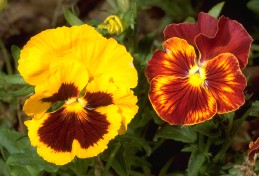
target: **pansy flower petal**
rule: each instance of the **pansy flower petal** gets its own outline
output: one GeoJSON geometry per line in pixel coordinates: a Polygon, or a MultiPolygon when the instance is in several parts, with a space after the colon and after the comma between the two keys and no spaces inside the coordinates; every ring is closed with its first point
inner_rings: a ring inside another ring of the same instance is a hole
{"type": "Polygon", "coordinates": [[[149,61],[145,71],[145,73],[149,81],[153,79],[155,77],[159,75],[173,75],[177,77],[184,77],[188,75],[190,69],[196,66],[195,60],[196,56],[193,46],[189,45],[186,40],[175,37],[171,37],[173,38],[168,39],[163,43],[164,51],[160,51],[160,50],[155,51],[153,57],[149,61]]]}
{"type": "Polygon", "coordinates": [[[217,31],[217,26],[218,20],[211,16],[206,13],[201,12],[198,16],[198,19],[197,23],[189,23],[171,24],[169,25],[165,28],[164,33],[165,39],[168,39],[172,37],[178,37],[187,40],[188,43],[194,46],[195,44],[195,42],[194,41],[196,36],[201,33],[207,36],[211,37],[215,35],[217,31]]]}
{"type": "Polygon", "coordinates": [[[252,164],[255,164],[256,159],[258,159],[259,151],[259,138],[257,138],[257,140],[253,142],[252,141],[249,145],[248,156],[248,158],[252,164]]]}
{"type": "Polygon", "coordinates": [[[85,67],[89,73],[90,81],[96,78],[102,77],[104,76],[109,77],[110,81],[117,85],[118,87],[127,89],[136,87],[137,83],[137,72],[133,64],[133,58],[123,45],[118,44],[116,40],[112,39],[101,38],[95,41],[86,44],[81,46],[81,48],[77,52],[71,53],[69,57],[74,58],[78,58],[85,67]]]}
{"type": "Polygon", "coordinates": [[[237,57],[241,69],[245,67],[248,61],[248,57],[252,41],[252,39],[245,29],[241,24],[234,20],[230,20],[229,18],[222,16],[219,20],[217,33],[214,38],[213,36],[212,38],[202,34],[198,36],[197,36],[195,41],[198,48],[201,54],[201,62],[211,59],[222,53],[224,53],[228,52],[233,54],[237,57]]]}
{"type": "Polygon", "coordinates": [[[23,109],[27,115],[35,115],[35,117],[40,118],[42,114],[46,112],[51,105],[59,101],[63,101],[68,100],[72,98],[76,98],[82,90],[87,84],[88,80],[88,74],[82,65],[77,62],[69,61],[70,62],[65,62],[59,65],[53,73],[51,77],[41,84],[37,85],[35,88],[35,94],[28,99],[24,105],[23,109]]]}
{"type": "Polygon", "coordinates": [[[82,25],[80,26],[74,26],[70,28],[66,27],[61,27],[54,29],[49,29],[42,32],[38,34],[31,38],[21,51],[19,62],[18,70],[28,84],[35,85],[40,83],[44,80],[47,79],[50,75],[49,71],[49,67],[51,62],[56,60],[66,58],[65,56],[70,52],[74,52],[73,49],[74,49],[103,37],[92,27],[87,25],[82,25]]]}
{"type": "Polygon", "coordinates": [[[30,97],[30,98],[26,100],[23,107],[23,111],[29,116],[34,116],[35,114],[35,117],[41,118],[44,114],[51,106],[52,105],[51,102],[43,102],[42,99],[45,98],[43,95],[39,94],[35,94],[30,97]]]}
{"type": "Polygon", "coordinates": [[[149,93],[149,98],[155,110],[160,117],[164,120],[171,124],[178,125],[190,125],[195,124],[211,119],[216,112],[217,108],[216,101],[209,91],[200,84],[193,84],[189,77],[184,78],[180,78],[172,76],[158,76],[151,80],[151,87],[149,93]]]}
{"type": "Polygon", "coordinates": [[[224,113],[232,111],[238,109],[242,105],[243,105],[245,101],[245,97],[243,91],[246,86],[246,81],[239,67],[238,61],[235,56],[229,53],[224,53],[216,57],[211,60],[207,61],[206,65],[204,66],[206,77],[205,85],[206,85],[214,97],[217,101],[218,113],[224,113]]]}
{"type": "Polygon", "coordinates": [[[110,100],[102,100],[101,98],[97,98],[104,94],[104,93],[112,95],[112,103],[118,107],[118,112],[120,113],[121,117],[121,127],[119,131],[120,134],[125,133],[127,129],[128,124],[130,123],[133,117],[134,117],[138,110],[138,106],[136,105],[137,101],[137,98],[132,90],[125,90],[119,89],[111,82],[109,82],[107,77],[103,77],[98,79],[97,79],[88,84],[86,88],[86,93],[84,97],[85,97],[86,101],[90,101],[86,99],[88,98],[86,97],[91,97],[93,102],[89,102],[89,104],[96,104],[97,100],[102,101],[102,103],[99,102],[98,105],[103,104],[102,106],[103,106],[110,100]]]}
{"type": "Polygon", "coordinates": [[[107,148],[108,142],[118,134],[118,130],[120,127],[120,119],[117,107],[113,105],[108,106],[104,108],[90,109],[84,108],[80,103],[76,102],[73,104],[65,105],[60,109],[52,113],[46,114],[40,120],[33,119],[25,122],[25,123],[29,130],[28,134],[31,141],[32,145],[37,147],[38,154],[48,161],[58,165],[62,165],[72,161],[75,156],[82,158],[95,156],[107,148]]]}
{"type": "Polygon", "coordinates": [[[119,130],[119,134],[124,134],[127,130],[128,125],[131,121],[138,111],[138,107],[136,104],[138,100],[137,101],[137,96],[134,96],[134,92],[130,90],[128,91],[117,91],[116,95],[114,92],[114,101],[116,105],[117,105],[119,109],[119,113],[120,113],[122,117],[121,126],[119,130]]]}
{"type": "Polygon", "coordinates": [[[90,131],[93,133],[89,133],[97,138],[94,140],[95,142],[98,139],[98,141],[94,143],[94,144],[87,148],[83,147],[78,147],[76,155],[80,158],[84,158],[96,156],[107,148],[108,143],[118,134],[119,129],[121,125],[121,115],[119,114],[117,106],[113,105],[111,105],[104,107],[100,107],[96,109],[96,113],[101,115],[96,116],[96,122],[92,121],[93,126],[92,124],[93,129],[97,125],[96,130],[99,130],[104,128],[104,126],[99,126],[102,128],[98,128],[98,123],[101,124],[101,116],[104,117],[105,115],[107,123],[109,124],[106,131],[101,138],[98,138],[100,135],[98,136],[95,135],[94,131],[90,131]]]}

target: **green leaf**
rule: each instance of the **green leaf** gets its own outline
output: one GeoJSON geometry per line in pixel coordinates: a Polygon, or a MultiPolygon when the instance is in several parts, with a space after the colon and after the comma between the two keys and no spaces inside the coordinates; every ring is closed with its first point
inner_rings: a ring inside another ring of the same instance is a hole
{"type": "Polygon", "coordinates": [[[147,142],[144,138],[138,137],[130,134],[126,134],[122,136],[117,137],[119,138],[117,139],[121,141],[121,142],[126,141],[132,144],[134,144],[134,147],[138,148],[140,150],[144,149],[144,152],[145,150],[147,156],[150,156],[152,151],[151,147],[148,142],[148,140],[147,142]]]}
{"type": "Polygon", "coordinates": [[[128,28],[130,25],[131,29],[135,30],[134,29],[135,17],[136,16],[135,11],[135,9],[130,9],[130,10],[123,14],[123,18],[122,19],[124,28],[128,28]]]}
{"type": "Polygon", "coordinates": [[[197,145],[191,145],[186,147],[185,147],[180,151],[185,152],[192,152],[196,150],[198,150],[198,149],[197,145]]]}
{"type": "Polygon", "coordinates": [[[111,166],[115,171],[118,175],[127,175],[125,171],[125,169],[123,169],[122,164],[116,159],[118,158],[114,158],[112,162],[111,166]]]}
{"type": "Polygon", "coordinates": [[[247,4],[247,8],[248,8],[255,13],[259,14],[259,1],[257,0],[250,0],[247,4]]]}
{"type": "Polygon", "coordinates": [[[20,57],[20,51],[21,51],[19,47],[15,45],[13,45],[12,44],[11,49],[12,56],[14,59],[17,67],[18,64],[18,61],[20,57]]]}
{"type": "Polygon", "coordinates": [[[112,0],[107,0],[107,1],[112,8],[113,10],[118,11],[118,7],[116,1],[112,0]]]}
{"type": "Polygon", "coordinates": [[[27,85],[23,87],[18,90],[14,91],[11,92],[11,95],[18,96],[23,96],[27,95],[31,93],[33,93],[34,89],[34,87],[29,85],[27,85]]]}
{"type": "Polygon", "coordinates": [[[192,5],[190,0],[162,0],[164,1],[158,0],[138,0],[139,4],[144,4],[141,6],[153,6],[161,8],[166,14],[167,15],[171,16],[175,21],[181,21],[187,17],[188,16],[193,16],[194,14],[193,6],[192,5]]]}
{"type": "Polygon", "coordinates": [[[117,6],[119,11],[122,13],[124,13],[128,11],[130,4],[129,0],[117,0],[116,3],[117,1],[117,6]]]}
{"type": "Polygon", "coordinates": [[[188,17],[183,21],[186,22],[192,23],[196,22],[196,21],[194,17],[188,17]]]}
{"type": "Polygon", "coordinates": [[[250,116],[259,117],[259,101],[256,101],[252,103],[251,110],[250,115],[249,113],[250,116]]]}
{"type": "Polygon", "coordinates": [[[13,74],[15,75],[0,75],[1,77],[3,76],[3,80],[4,79],[6,83],[10,84],[14,84],[25,85],[27,84],[24,80],[22,76],[19,74],[13,74]]]}
{"type": "Polygon", "coordinates": [[[3,176],[9,176],[9,170],[7,169],[9,169],[7,164],[1,159],[0,160],[0,169],[1,167],[0,175],[3,176]]]}
{"type": "Polygon", "coordinates": [[[218,129],[218,125],[213,122],[213,120],[208,120],[210,121],[206,121],[200,124],[195,125],[193,128],[193,130],[198,132],[204,135],[209,137],[216,138],[220,136],[221,135],[221,131],[218,129]]]}
{"type": "Polygon", "coordinates": [[[2,128],[4,129],[0,129],[0,146],[3,146],[10,154],[15,153],[19,153],[23,149],[30,146],[29,141],[27,137],[23,137],[23,135],[17,132],[13,131],[12,131],[8,129],[2,128]]]}
{"type": "Polygon", "coordinates": [[[25,168],[27,167],[19,166],[14,166],[16,167],[11,167],[10,172],[10,176],[34,176],[28,171],[29,170],[25,168]]]}
{"type": "Polygon", "coordinates": [[[214,17],[217,18],[218,18],[220,14],[225,3],[224,1],[222,2],[221,2],[212,7],[208,12],[208,14],[209,14],[214,17]]]}
{"type": "Polygon", "coordinates": [[[162,168],[159,173],[159,176],[165,176],[168,170],[172,164],[172,163],[174,160],[174,158],[169,159],[167,162],[166,162],[162,168]]]}
{"type": "Polygon", "coordinates": [[[26,166],[31,166],[36,167],[38,171],[42,171],[45,170],[50,172],[54,172],[58,170],[59,167],[51,163],[49,163],[41,158],[41,157],[37,155],[35,150],[27,149],[29,150],[25,150],[21,151],[24,153],[17,153],[10,155],[8,159],[7,160],[7,164],[13,165],[26,166]]]}
{"type": "Polygon", "coordinates": [[[85,23],[81,20],[73,13],[67,8],[64,7],[63,10],[64,17],[66,20],[71,26],[76,25],[81,25],[85,23]]]}
{"type": "Polygon", "coordinates": [[[198,150],[194,150],[196,151],[193,151],[190,157],[188,165],[188,174],[191,176],[198,176],[199,170],[203,164],[205,160],[206,155],[204,154],[202,154],[198,153],[198,150]]]}
{"type": "Polygon", "coordinates": [[[184,127],[176,126],[175,126],[168,125],[164,126],[159,130],[154,138],[155,142],[158,138],[170,139],[174,139],[174,140],[183,142],[188,143],[192,143],[196,141],[197,139],[197,133],[194,131],[193,131],[192,127],[188,126],[182,126],[184,127]]]}

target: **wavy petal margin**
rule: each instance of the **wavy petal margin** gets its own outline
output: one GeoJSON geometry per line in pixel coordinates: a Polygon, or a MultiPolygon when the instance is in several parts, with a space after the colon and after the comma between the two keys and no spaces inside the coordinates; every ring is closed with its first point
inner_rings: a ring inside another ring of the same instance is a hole
{"type": "Polygon", "coordinates": [[[193,125],[210,119],[217,113],[226,113],[238,109],[245,101],[245,97],[243,91],[246,86],[246,81],[239,67],[238,59],[232,53],[223,53],[212,59],[204,62],[202,66],[198,66],[195,62],[195,57],[194,49],[185,40],[174,37],[165,41],[164,47],[168,50],[165,54],[157,56],[158,51],[153,54],[157,57],[154,57],[150,60],[146,72],[147,77],[149,80],[151,85],[149,93],[149,98],[155,110],[159,116],[170,124],[187,125],[193,125]]]}
{"type": "Polygon", "coordinates": [[[86,25],[80,25],[82,26],[64,27],[47,30],[31,38],[21,51],[19,62],[18,70],[25,80],[28,83],[32,85],[41,84],[42,80],[46,80],[51,75],[52,69],[62,61],[66,62],[72,59],[81,63],[89,73],[90,80],[91,80],[104,75],[109,75],[111,81],[118,85],[118,87],[127,89],[136,87],[138,78],[136,69],[133,64],[133,58],[123,45],[118,44],[116,40],[112,39],[107,39],[98,33],[93,27],[86,25]]]}
{"type": "Polygon", "coordinates": [[[218,29],[217,26],[218,20],[215,18],[206,13],[202,12],[200,12],[198,16],[198,20],[197,23],[188,23],[172,24],[168,25],[164,30],[164,35],[166,40],[173,37],[178,37],[187,40],[187,42],[193,46],[195,46],[195,42],[194,41],[196,36],[200,34],[203,34],[209,37],[213,37],[216,33],[218,29]]]}
{"type": "Polygon", "coordinates": [[[138,79],[137,72],[133,64],[133,58],[123,45],[118,44],[116,40],[111,38],[109,39],[103,38],[81,46],[80,49],[75,52],[68,55],[68,58],[75,58],[79,59],[82,64],[89,73],[90,81],[97,78],[97,79],[104,76],[109,78],[111,82],[112,82],[120,88],[127,89],[136,87],[138,79]]]}
{"type": "Polygon", "coordinates": [[[219,55],[211,60],[207,61],[206,65],[204,66],[206,77],[205,85],[207,86],[209,90],[217,101],[218,113],[226,113],[237,109],[244,104],[245,100],[245,96],[243,92],[246,86],[246,80],[241,71],[239,67],[238,61],[236,57],[232,54],[228,53],[224,53],[219,55]]]}
{"type": "Polygon", "coordinates": [[[226,52],[234,54],[237,58],[239,62],[240,68],[242,69],[247,65],[248,61],[248,57],[251,45],[251,44],[253,40],[252,38],[241,24],[234,20],[230,20],[229,18],[222,16],[219,20],[217,34],[213,37],[211,38],[203,34],[200,35],[196,37],[195,42],[199,51],[200,51],[201,55],[201,62],[211,59],[222,53],[226,53],[226,52]]]}
{"type": "Polygon", "coordinates": [[[42,32],[38,34],[31,38],[21,51],[18,68],[20,73],[27,83],[34,85],[39,84],[50,76],[50,65],[52,62],[61,60],[65,59],[67,54],[74,51],[75,49],[99,39],[99,38],[103,38],[94,28],[88,25],[80,25],[82,26],[64,27],[59,27],[55,29],[49,29],[42,32]]]}
{"type": "Polygon", "coordinates": [[[252,164],[255,164],[256,159],[258,158],[259,148],[259,138],[256,138],[258,139],[254,142],[252,142],[249,144],[248,157],[248,158],[252,164]]]}
{"type": "MultiPolygon", "coordinates": [[[[60,165],[65,164],[73,160],[75,156],[82,158],[86,158],[95,156],[104,151],[107,147],[109,141],[119,134],[125,133],[128,124],[137,112],[138,108],[136,104],[137,98],[131,90],[118,89],[116,85],[109,81],[109,77],[102,77],[102,79],[94,79],[88,84],[84,90],[85,94],[80,96],[78,91],[76,97],[66,101],[64,105],[56,111],[49,113],[42,113],[39,119],[35,114],[33,119],[25,122],[29,131],[29,137],[32,145],[37,147],[38,154],[48,161],[60,165]]],[[[77,90],[77,87],[81,87],[76,82],[74,88],[67,87],[66,91],[59,91],[50,97],[42,98],[45,101],[52,103],[60,98],[70,98],[65,95],[75,92],[70,90],[77,90]]],[[[80,79],[82,75],[78,74],[76,80],[80,79]]],[[[77,69],[82,73],[83,69],[77,69]]],[[[69,70],[65,70],[69,73],[69,70]]]]}
{"type": "Polygon", "coordinates": [[[159,75],[173,75],[177,77],[184,77],[188,75],[190,69],[196,66],[195,60],[196,56],[194,48],[190,45],[188,44],[186,40],[175,37],[173,37],[163,42],[164,51],[158,50],[154,52],[153,56],[149,61],[145,71],[146,76],[150,82],[154,77],[155,77],[159,75]]]}
{"type": "Polygon", "coordinates": [[[47,161],[59,165],[63,165],[73,160],[75,156],[82,158],[92,157],[97,155],[105,150],[110,140],[114,138],[118,133],[120,126],[121,119],[116,106],[112,105],[91,110],[84,109],[79,103],[74,105],[67,105],[55,112],[49,114],[45,114],[42,118],[38,120],[34,119],[26,121],[25,123],[29,130],[28,135],[33,146],[37,147],[37,153],[47,161]],[[70,107],[75,106],[77,107],[70,107]]]}

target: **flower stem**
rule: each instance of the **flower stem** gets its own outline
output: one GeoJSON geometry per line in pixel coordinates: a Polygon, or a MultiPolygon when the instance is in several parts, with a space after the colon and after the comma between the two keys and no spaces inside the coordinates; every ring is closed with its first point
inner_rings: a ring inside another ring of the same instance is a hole
{"type": "Polygon", "coordinates": [[[199,141],[198,139],[199,144],[198,145],[200,153],[203,153],[204,151],[204,135],[200,133],[199,134],[199,139],[198,137],[199,141]]]}
{"type": "Polygon", "coordinates": [[[2,41],[0,39],[0,48],[2,51],[5,61],[7,70],[7,74],[10,75],[14,74],[13,73],[13,72],[9,56],[7,51],[2,41]]]}
{"type": "MultiPolygon", "coordinates": [[[[231,123],[232,128],[232,132],[230,129],[229,131],[229,133],[230,131],[229,136],[224,144],[223,144],[221,149],[214,158],[214,162],[218,162],[224,159],[224,157],[234,137],[234,136],[241,126],[242,124],[246,119],[250,113],[251,112],[251,108],[249,109],[245,112],[241,118],[236,120],[235,128],[233,128],[233,119],[228,122],[231,123]]],[[[230,128],[230,124],[228,124],[228,129],[230,128]]]]}
{"type": "Polygon", "coordinates": [[[102,176],[104,176],[108,175],[108,172],[113,160],[121,145],[122,144],[118,142],[118,144],[117,142],[113,150],[110,155],[110,156],[105,166],[104,171],[103,170],[102,176]]]}

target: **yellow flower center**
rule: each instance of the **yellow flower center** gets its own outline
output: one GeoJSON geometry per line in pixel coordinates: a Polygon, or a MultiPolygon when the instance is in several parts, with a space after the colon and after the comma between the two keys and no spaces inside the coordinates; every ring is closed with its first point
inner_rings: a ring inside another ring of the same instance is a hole
{"type": "Polygon", "coordinates": [[[84,101],[82,98],[73,98],[66,101],[67,108],[67,111],[72,112],[81,112],[86,105],[85,99],[84,101]]]}
{"type": "Polygon", "coordinates": [[[194,86],[196,87],[203,86],[204,84],[204,82],[206,78],[205,72],[203,68],[198,66],[194,66],[194,67],[190,69],[189,74],[189,83],[194,86]]]}

